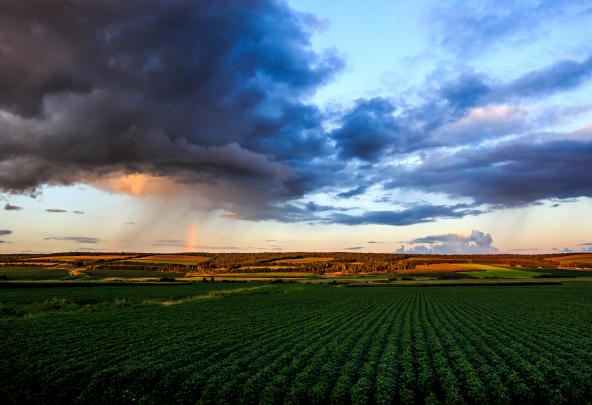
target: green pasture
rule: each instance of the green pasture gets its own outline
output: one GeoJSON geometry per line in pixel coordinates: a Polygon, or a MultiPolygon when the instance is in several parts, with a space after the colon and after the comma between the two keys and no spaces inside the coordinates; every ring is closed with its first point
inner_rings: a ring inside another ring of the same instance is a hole
{"type": "Polygon", "coordinates": [[[292,266],[276,266],[270,265],[272,266],[255,266],[243,267],[241,268],[250,269],[263,269],[267,268],[272,269],[282,269],[286,268],[287,269],[292,269],[296,267],[292,266]]]}
{"type": "Polygon", "coordinates": [[[486,271],[462,272],[459,273],[464,274],[479,278],[493,277],[506,278],[532,278],[539,273],[517,271],[513,270],[488,270],[486,271]]]}
{"type": "Polygon", "coordinates": [[[74,285],[69,287],[24,288],[10,289],[0,289],[0,304],[13,305],[20,305],[32,303],[41,303],[53,300],[65,300],[72,303],[81,304],[94,304],[106,301],[123,300],[134,302],[141,302],[145,300],[177,300],[192,296],[206,294],[211,292],[240,289],[260,285],[255,283],[181,283],[177,285],[154,283],[154,286],[140,285],[110,286],[86,286],[82,287],[74,285]]]}
{"type": "Polygon", "coordinates": [[[4,267],[0,269],[0,276],[5,275],[12,280],[55,280],[70,276],[67,270],[56,269],[50,268],[48,269],[40,267],[4,267]]]}
{"type": "Polygon", "coordinates": [[[543,272],[527,271],[522,270],[522,268],[517,268],[521,270],[515,270],[512,268],[478,264],[454,264],[471,269],[480,270],[478,271],[473,271],[459,272],[460,274],[464,274],[479,278],[491,277],[510,278],[531,278],[537,275],[543,274],[543,272]]]}
{"type": "Polygon", "coordinates": [[[107,278],[160,278],[167,277],[184,278],[186,274],[182,273],[156,272],[149,271],[131,270],[82,270],[82,272],[93,278],[103,279],[107,278]]]}
{"type": "Polygon", "coordinates": [[[592,271],[569,270],[565,269],[536,268],[527,267],[498,266],[501,268],[522,271],[527,272],[531,272],[547,274],[551,274],[559,276],[572,276],[580,278],[581,277],[592,277],[592,271]]]}
{"type": "Polygon", "coordinates": [[[529,278],[543,274],[550,274],[567,277],[575,277],[579,278],[584,277],[592,277],[592,271],[579,271],[560,269],[534,268],[532,267],[505,266],[497,265],[498,266],[477,264],[457,264],[456,265],[470,268],[471,269],[482,270],[480,271],[476,271],[458,272],[461,274],[465,274],[479,278],[490,277],[515,278],[529,278]]]}

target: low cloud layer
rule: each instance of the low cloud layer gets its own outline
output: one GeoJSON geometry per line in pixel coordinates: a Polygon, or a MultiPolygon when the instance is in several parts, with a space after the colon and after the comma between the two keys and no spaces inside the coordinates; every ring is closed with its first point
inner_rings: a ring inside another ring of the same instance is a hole
{"type": "Polygon", "coordinates": [[[410,208],[397,211],[370,211],[360,215],[353,215],[338,213],[333,214],[327,222],[348,225],[364,225],[373,224],[382,225],[405,226],[420,223],[434,222],[439,219],[461,218],[467,215],[477,215],[483,212],[479,210],[473,209],[471,205],[463,204],[459,204],[452,206],[441,206],[425,204],[417,204],[410,208]]]}
{"type": "Polygon", "coordinates": [[[18,211],[22,210],[22,207],[17,206],[7,203],[4,208],[4,210],[13,211],[18,211]]]}
{"type": "Polygon", "coordinates": [[[68,241],[77,243],[90,244],[94,244],[99,242],[100,241],[98,238],[86,237],[76,236],[72,236],[74,237],[52,237],[44,238],[44,240],[49,240],[68,241]]]}
{"type": "Polygon", "coordinates": [[[59,209],[46,209],[45,212],[52,213],[63,213],[68,212],[67,210],[59,209]]]}
{"type": "Polygon", "coordinates": [[[403,245],[394,253],[431,254],[488,254],[497,253],[499,249],[492,246],[493,240],[490,234],[486,234],[475,229],[470,234],[451,229],[440,235],[433,235],[415,239],[405,242],[413,246],[407,249],[403,245]]]}
{"type": "MultiPolygon", "coordinates": [[[[483,214],[493,209],[534,205],[549,200],[592,197],[592,134],[588,127],[565,129],[588,106],[557,106],[554,98],[580,90],[592,80],[592,55],[566,55],[503,78],[463,66],[449,73],[438,69],[408,89],[388,96],[363,97],[322,106],[310,101],[317,91],[339,76],[347,62],[336,49],[316,51],[311,45],[311,37],[322,25],[316,16],[294,10],[280,0],[232,1],[70,0],[1,1],[0,7],[0,192],[37,196],[43,186],[87,184],[116,193],[170,195],[182,189],[207,201],[209,211],[220,210],[224,218],[235,220],[402,226],[483,214]],[[391,196],[410,193],[442,196],[440,203],[389,204],[391,196]],[[354,212],[346,204],[368,198],[385,205],[354,212]],[[312,200],[319,195],[334,199],[323,204],[312,200]]],[[[482,6],[462,5],[467,12],[453,19],[447,2],[426,15],[435,44],[457,55],[476,53],[487,39],[504,40],[562,16],[577,17],[588,7],[580,0],[569,7],[563,3],[520,6],[508,3],[508,14],[491,1],[482,6]]]]}

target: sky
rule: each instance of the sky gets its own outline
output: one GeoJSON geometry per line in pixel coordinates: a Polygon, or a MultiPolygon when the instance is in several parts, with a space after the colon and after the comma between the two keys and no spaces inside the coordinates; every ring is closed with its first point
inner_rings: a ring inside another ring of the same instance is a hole
{"type": "Polygon", "coordinates": [[[592,250],[592,32],[592,8],[587,1],[438,1],[220,0],[5,0],[0,7],[0,253],[87,251],[185,252],[341,251],[417,253],[548,253],[592,250]]]}

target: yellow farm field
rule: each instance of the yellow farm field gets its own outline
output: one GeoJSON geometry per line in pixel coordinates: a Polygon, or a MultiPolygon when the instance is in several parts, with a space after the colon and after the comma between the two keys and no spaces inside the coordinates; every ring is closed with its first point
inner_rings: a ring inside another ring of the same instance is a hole
{"type": "Polygon", "coordinates": [[[421,265],[417,265],[415,269],[416,271],[435,272],[440,272],[447,271],[452,272],[467,271],[466,267],[457,264],[445,263],[439,263],[437,264],[421,265]]]}
{"type": "Polygon", "coordinates": [[[150,261],[159,261],[171,262],[194,263],[198,263],[207,261],[211,258],[201,256],[179,255],[155,255],[151,256],[142,257],[135,260],[150,261]]]}
{"type": "Polygon", "coordinates": [[[128,255],[81,255],[79,256],[55,256],[38,258],[28,259],[25,260],[29,261],[35,261],[40,259],[49,260],[69,260],[67,261],[76,260],[97,260],[101,259],[105,260],[120,259],[125,259],[134,256],[128,255]]]}
{"type": "Polygon", "coordinates": [[[592,254],[581,254],[579,255],[572,255],[560,257],[554,257],[544,259],[547,260],[557,261],[561,263],[583,262],[588,262],[592,263],[592,254]]]}

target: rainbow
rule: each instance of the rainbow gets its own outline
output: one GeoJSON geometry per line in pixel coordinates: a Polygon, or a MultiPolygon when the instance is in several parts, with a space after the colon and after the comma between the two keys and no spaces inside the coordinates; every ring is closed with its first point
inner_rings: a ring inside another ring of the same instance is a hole
{"type": "Polygon", "coordinates": [[[196,232],[197,230],[197,226],[195,221],[193,221],[189,228],[189,230],[187,236],[185,247],[185,252],[191,252],[195,243],[196,232]]]}

